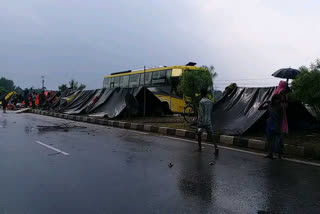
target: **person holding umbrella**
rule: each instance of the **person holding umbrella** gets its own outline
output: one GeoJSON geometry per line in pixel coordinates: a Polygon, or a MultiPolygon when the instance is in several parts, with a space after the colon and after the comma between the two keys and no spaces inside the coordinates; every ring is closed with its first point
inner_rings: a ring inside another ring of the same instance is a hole
{"type": "Polygon", "coordinates": [[[277,153],[279,154],[279,158],[281,158],[281,151],[282,153],[280,146],[282,142],[281,135],[281,127],[283,114],[283,110],[281,106],[281,96],[278,94],[276,94],[272,96],[271,101],[268,100],[261,104],[261,105],[258,110],[268,110],[269,116],[267,120],[266,129],[266,133],[268,144],[268,154],[266,158],[274,159],[274,154],[277,153]]]}
{"type": "Polygon", "coordinates": [[[300,73],[300,71],[296,69],[290,68],[283,68],[281,69],[280,69],[273,73],[272,76],[279,78],[282,78],[287,80],[287,83],[289,83],[289,79],[295,79],[300,73]]]}
{"type": "Polygon", "coordinates": [[[280,159],[283,152],[283,134],[288,134],[288,126],[286,110],[288,106],[288,98],[289,86],[288,88],[289,79],[293,79],[300,74],[300,70],[289,68],[284,68],[279,70],[271,75],[275,77],[287,79],[287,81],[280,81],[278,87],[274,92],[272,96],[271,101],[267,101],[261,104],[258,110],[265,110],[267,109],[269,113],[269,117],[267,121],[266,133],[269,146],[269,154],[265,157],[273,159],[273,154],[278,153],[280,159]]]}
{"type": "Polygon", "coordinates": [[[272,76],[280,78],[283,78],[287,80],[286,82],[284,81],[280,81],[278,86],[276,90],[273,94],[273,95],[277,94],[280,95],[281,99],[281,103],[283,111],[282,126],[281,124],[282,131],[284,134],[288,134],[288,126],[286,110],[288,107],[288,98],[289,88],[288,83],[289,85],[289,79],[295,79],[300,73],[300,71],[296,69],[290,68],[283,68],[276,71],[276,72],[272,74],[272,76]]]}

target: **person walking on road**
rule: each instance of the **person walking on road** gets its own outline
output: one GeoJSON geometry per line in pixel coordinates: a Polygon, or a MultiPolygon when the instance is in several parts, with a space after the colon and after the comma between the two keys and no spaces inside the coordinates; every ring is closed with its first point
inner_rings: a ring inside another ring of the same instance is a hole
{"type": "Polygon", "coordinates": [[[201,136],[204,131],[206,131],[210,140],[211,137],[213,143],[215,147],[215,154],[218,155],[219,151],[219,150],[213,135],[213,131],[211,119],[211,116],[213,104],[210,99],[207,98],[208,90],[206,89],[202,89],[201,91],[201,95],[202,99],[200,100],[198,112],[198,127],[197,131],[198,141],[198,147],[199,145],[198,151],[202,150],[201,140],[202,142],[201,136]]]}
{"type": "Polygon", "coordinates": [[[271,101],[266,101],[259,106],[259,110],[268,110],[269,116],[267,120],[266,129],[266,133],[268,145],[268,154],[266,158],[274,159],[274,154],[277,153],[279,154],[279,158],[281,158],[283,144],[282,137],[282,127],[283,109],[281,103],[281,96],[278,94],[274,94],[271,99],[271,101]]]}
{"type": "Polygon", "coordinates": [[[5,96],[4,96],[1,101],[2,101],[3,114],[4,113],[6,113],[7,105],[8,104],[5,98],[5,96]]]}

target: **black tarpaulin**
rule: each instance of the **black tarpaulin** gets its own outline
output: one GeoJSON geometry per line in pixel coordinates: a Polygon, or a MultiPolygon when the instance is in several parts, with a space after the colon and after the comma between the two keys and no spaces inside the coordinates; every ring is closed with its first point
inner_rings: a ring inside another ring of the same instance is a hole
{"type": "Polygon", "coordinates": [[[230,94],[225,96],[220,100],[213,106],[212,119],[213,127],[215,131],[221,132],[227,134],[234,135],[238,135],[242,134],[247,130],[267,112],[258,110],[261,103],[267,100],[271,99],[272,94],[276,87],[269,87],[267,88],[237,88],[230,94]]]}
{"type": "Polygon", "coordinates": [[[104,93],[106,89],[100,89],[96,91],[96,92],[90,101],[90,102],[87,103],[85,107],[84,105],[85,108],[79,113],[83,112],[86,113],[90,111],[100,99],[104,93]]]}
{"type": "MultiPolygon", "coordinates": [[[[214,130],[223,133],[233,135],[240,135],[249,130],[257,130],[261,128],[264,130],[267,117],[266,110],[262,111],[257,109],[263,102],[271,99],[272,95],[276,88],[274,87],[270,87],[266,88],[236,88],[228,95],[226,95],[214,105],[212,115],[212,121],[214,130]]],[[[289,100],[288,106],[286,111],[289,129],[289,131],[297,131],[315,129],[318,125],[316,119],[311,115],[303,104],[299,102],[293,102],[289,100]]]]}
{"type": "Polygon", "coordinates": [[[91,111],[90,116],[99,117],[104,117],[113,118],[119,115],[125,108],[127,104],[126,103],[126,96],[129,92],[130,94],[130,89],[120,88],[114,88],[116,89],[111,89],[110,93],[108,97],[103,97],[105,98],[105,102],[95,109],[91,111]]]}
{"type": "Polygon", "coordinates": [[[86,113],[91,113],[95,112],[95,110],[105,103],[114,91],[114,89],[107,88],[109,89],[104,89],[104,90],[101,95],[100,95],[98,100],[92,105],[94,106],[89,106],[87,110],[86,108],[86,113]]]}
{"type": "Polygon", "coordinates": [[[61,92],[60,96],[57,99],[51,106],[48,107],[51,109],[59,109],[60,107],[63,103],[63,98],[67,97],[73,94],[74,93],[76,92],[71,90],[67,90],[62,92],[61,92]]]}
{"type": "MultiPolygon", "coordinates": [[[[146,115],[149,116],[155,115],[172,114],[172,113],[167,102],[163,102],[156,96],[154,94],[149,88],[146,88],[146,115]]],[[[139,104],[139,112],[142,113],[143,113],[144,103],[144,88],[142,87],[138,88],[136,88],[134,92],[134,95],[137,100],[139,104]]]]}
{"type": "Polygon", "coordinates": [[[77,114],[81,113],[85,108],[86,110],[87,105],[91,100],[95,94],[96,94],[97,90],[84,90],[86,91],[81,91],[77,97],[64,109],[64,113],[69,114],[77,114]]]}
{"type": "MultiPolygon", "coordinates": [[[[114,118],[122,114],[125,116],[133,116],[142,115],[143,111],[144,103],[144,87],[139,87],[137,88],[124,88],[106,89],[106,90],[94,106],[90,111],[90,116],[114,118]]],[[[146,115],[154,115],[165,114],[170,112],[169,107],[160,101],[153,93],[146,89],[146,115]]]]}

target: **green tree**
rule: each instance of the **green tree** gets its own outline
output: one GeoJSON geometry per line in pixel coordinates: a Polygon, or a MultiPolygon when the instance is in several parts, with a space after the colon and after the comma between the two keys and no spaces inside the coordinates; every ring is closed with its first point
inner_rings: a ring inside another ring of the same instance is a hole
{"type": "Polygon", "coordinates": [[[78,82],[73,79],[69,81],[69,89],[76,90],[78,89],[78,82]]]}
{"type": "Polygon", "coordinates": [[[86,87],[87,86],[81,83],[79,87],[78,86],[78,90],[84,90],[86,87]]]}
{"type": "Polygon", "coordinates": [[[58,90],[62,92],[68,89],[67,85],[65,84],[63,84],[59,86],[58,89],[58,90]]]}
{"type": "Polygon", "coordinates": [[[0,88],[0,96],[2,96],[4,94],[8,93],[8,92],[5,88],[1,87],[0,88]]]}
{"type": "Polygon", "coordinates": [[[297,78],[293,80],[292,85],[292,93],[291,95],[296,99],[310,106],[317,114],[320,118],[320,64],[320,60],[318,59],[308,67],[306,66],[299,67],[301,72],[297,77],[297,78]]]}
{"type": "Polygon", "coordinates": [[[67,84],[63,84],[58,87],[59,91],[64,91],[68,89],[75,90],[84,90],[86,87],[87,86],[81,83],[79,87],[79,82],[78,82],[73,79],[71,79],[68,84],[70,85],[68,87],[67,84]]]}
{"type": "Polygon", "coordinates": [[[212,93],[213,84],[213,80],[217,75],[217,73],[213,70],[215,70],[214,66],[210,65],[212,66],[201,66],[199,70],[185,70],[182,75],[181,80],[178,86],[178,91],[186,97],[186,99],[190,101],[196,109],[195,108],[196,111],[199,104],[200,98],[200,96],[199,95],[202,89],[209,89],[212,93]]]}
{"type": "Polygon", "coordinates": [[[14,82],[11,80],[7,79],[3,77],[1,77],[0,80],[0,87],[1,87],[8,91],[13,91],[15,88],[14,82]]]}

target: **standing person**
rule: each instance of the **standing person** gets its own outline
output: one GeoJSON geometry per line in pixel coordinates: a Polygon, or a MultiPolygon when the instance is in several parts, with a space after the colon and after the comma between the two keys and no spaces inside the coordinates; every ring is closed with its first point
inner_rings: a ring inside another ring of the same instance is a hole
{"type": "Polygon", "coordinates": [[[268,154],[266,158],[274,159],[274,154],[277,153],[279,154],[279,158],[281,158],[282,148],[282,125],[283,109],[281,105],[281,96],[278,94],[276,94],[272,96],[271,101],[266,101],[259,106],[259,110],[268,110],[269,116],[267,120],[266,129],[266,133],[268,144],[268,154]]]}
{"type": "Polygon", "coordinates": [[[1,101],[2,101],[3,114],[4,113],[6,113],[7,105],[8,104],[5,98],[5,96],[4,96],[1,101]]]}
{"type": "Polygon", "coordinates": [[[32,107],[34,110],[35,106],[36,94],[37,93],[33,92],[31,97],[32,107]]]}
{"type": "Polygon", "coordinates": [[[273,95],[277,94],[280,95],[281,101],[281,105],[283,110],[282,121],[281,127],[282,131],[282,133],[287,134],[288,134],[288,126],[286,110],[288,106],[288,95],[289,89],[288,85],[286,81],[280,81],[278,86],[276,90],[273,95]]]}
{"type": "Polygon", "coordinates": [[[201,140],[201,136],[204,130],[207,132],[209,138],[211,138],[215,147],[215,154],[218,155],[219,151],[219,150],[213,135],[213,131],[211,119],[211,116],[213,104],[207,97],[208,92],[206,88],[201,90],[201,95],[202,99],[200,100],[198,112],[198,127],[197,131],[198,139],[198,147],[199,145],[198,151],[202,150],[201,140]]]}
{"type": "Polygon", "coordinates": [[[28,95],[28,101],[26,105],[26,108],[29,108],[31,103],[31,107],[32,105],[32,99],[33,101],[32,93],[28,95]]]}
{"type": "Polygon", "coordinates": [[[43,108],[44,104],[46,100],[46,97],[43,90],[39,95],[39,107],[42,108],[43,108]]]}
{"type": "Polygon", "coordinates": [[[24,91],[24,97],[25,107],[28,108],[29,106],[29,91],[30,90],[26,89],[24,91]]]}

